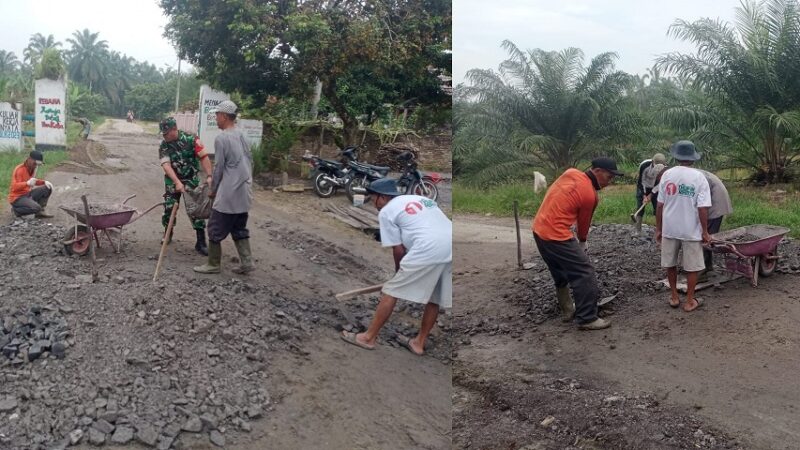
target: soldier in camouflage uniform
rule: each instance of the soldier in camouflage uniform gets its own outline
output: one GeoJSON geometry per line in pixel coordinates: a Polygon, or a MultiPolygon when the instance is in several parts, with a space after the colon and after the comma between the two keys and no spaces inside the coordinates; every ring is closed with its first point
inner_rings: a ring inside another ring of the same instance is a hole
{"type": "MultiPolygon", "coordinates": [[[[162,223],[166,230],[173,206],[182,193],[187,189],[196,188],[200,183],[199,173],[201,165],[206,175],[206,183],[211,184],[212,166],[207,154],[199,138],[195,135],[178,130],[175,119],[170,117],[160,121],[159,127],[164,139],[161,143],[159,149],[159,158],[161,166],[165,173],[165,209],[162,218],[162,223]]],[[[206,225],[203,219],[193,220],[192,225],[196,232],[197,240],[195,248],[200,254],[207,256],[208,252],[205,231],[206,225]]],[[[171,240],[171,235],[166,239],[171,240]]]]}

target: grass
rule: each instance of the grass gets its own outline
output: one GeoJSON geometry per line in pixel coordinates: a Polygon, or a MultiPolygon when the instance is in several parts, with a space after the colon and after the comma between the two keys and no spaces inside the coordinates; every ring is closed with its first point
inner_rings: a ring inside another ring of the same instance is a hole
{"type": "MultiPolygon", "coordinates": [[[[728,189],[732,200],[734,212],[723,220],[722,230],[754,224],[769,224],[791,228],[791,236],[800,238],[800,193],[791,187],[784,186],[780,187],[758,188],[734,185],[729,185],[728,189]]],[[[520,209],[520,216],[528,220],[534,216],[540,205],[544,194],[533,194],[532,184],[515,184],[483,189],[470,188],[454,181],[453,192],[453,210],[457,213],[490,214],[496,216],[513,216],[513,200],[519,201],[520,209]]],[[[630,223],[629,215],[635,210],[635,187],[631,185],[612,185],[600,192],[600,202],[593,218],[593,223],[630,223]]],[[[649,206],[644,221],[651,225],[655,225],[655,218],[649,206]]]]}

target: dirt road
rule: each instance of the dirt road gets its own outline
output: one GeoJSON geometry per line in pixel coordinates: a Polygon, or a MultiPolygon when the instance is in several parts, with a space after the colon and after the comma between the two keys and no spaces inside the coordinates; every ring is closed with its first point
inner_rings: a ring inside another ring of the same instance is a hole
{"type": "Polygon", "coordinates": [[[632,236],[629,226],[604,226],[592,230],[589,241],[603,296],[618,294],[603,313],[614,323],[609,330],[582,333],[558,320],[552,282],[542,261],[531,251],[525,257],[536,264],[531,271],[515,271],[515,245],[500,237],[511,233],[510,222],[455,216],[454,241],[456,297],[460,306],[455,315],[454,381],[454,447],[475,449],[646,448],[728,448],[789,449],[798,447],[800,380],[796,375],[800,362],[796,329],[800,314],[795,243],[782,244],[781,253],[790,257],[782,264],[782,271],[753,288],[740,279],[700,293],[706,304],[693,314],[667,308],[668,292],[656,284],[663,275],[658,266],[658,252],[650,239],[632,236]]]}
{"type": "MultiPolygon", "coordinates": [[[[73,327],[74,345],[70,350],[83,368],[65,366],[65,372],[88,377],[91,383],[100,383],[91,371],[111,364],[119,369],[114,376],[136,385],[121,353],[95,351],[98,341],[130,346],[125,353],[172,352],[174,343],[188,338],[187,346],[229,346],[219,355],[213,347],[201,355],[177,352],[169,366],[175,365],[172,382],[161,387],[176,390],[177,379],[203,369],[203,363],[228,368],[223,373],[210,370],[202,377],[222,394],[226,383],[245,383],[250,400],[266,408],[262,418],[258,413],[247,426],[247,414],[210,396],[199,410],[215,413],[229,449],[274,449],[297,448],[343,449],[412,448],[439,449],[450,448],[451,410],[451,378],[447,315],[435,329],[429,356],[420,358],[390,344],[393,333],[409,332],[418,325],[419,309],[407,306],[393,316],[376,351],[364,351],[340,342],[336,328],[348,323],[339,312],[344,307],[363,324],[370,318],[377,298],[360,298],[337,305],[332,294],[386,280],[393,267],[390,253],[368,236],[339,223],[318,211],[323,201],[345,201],[341,198],[324,200],[305,194],[276,193],[258,188],[248,224],[257,270],[245,278],[230,272],[236,252],[230,240],[223,242],[223,275],[202,277],[190,269],[204,260],[194,252],[194,233],[183,210],[178,214],[174,241],[169,247],[160,282],[150,287],[162,229],[159,208],[126,229],[124,253],[115,256],[107,247],[99,250],[101,283],[87,284],[69,281],[88,270],[86,258],[45,260],[51,270],[74,270],[53,289],[48,283],[26,284],[25,276],[18,280],[20,291],[41,289],[39,297],[55,291],[58,302],[74,303],[67,317],[73,327]],[[100,322],[88,306],[106,309],[110,312],[100,322]],[[115,320],[131,323],[115,328],[115,320]],[[191,318],[185,327],[176,324],[191,318]]],[[[105,148],[76,156],[77,164],[67,164],[47,177],[56,187],[50,205],[73,203],[85,192],[91,201],[117,200],[136,194],[130,203],[142,211],[162,199],[163,177],[157,158],[158,135],[145,133],[139,125],[113,119],[92,137],[105,148]]],[[[71,423],[85,431],[102,412],[100,407],[85,419],[76,417],[51,434],[21,425],[6,430],[0,425],[0,436],[42,434],[45,443],[69,433],[71,423]]],[[[202,434],[181,432],[177,440],[185,448],[211,448],[208,423],[204,422],[202,434]]],[[[165,436],[177,407],[168,400],[162,417],[147,420],[165,436]]],[[[131,421],[147,417],[146,408],[159,395],[139,395],[131,421]]],[[[23,417],[49,417],[32,398],[30,405],[18,398],[23,417]]],[[[61,211],[51,222],[60,227],[74,223],[61,211]]],[[[13,386],[5,385],[0,394],[15,395],[13,386]]],[[[0,375],[13,369],[0,365],[0,375]]],[[[90,396],[114,396],[104,391],[90,396]]],[[[6,212],[2,223],[12,221],[6,212]]],[[[147,389],[150,378],[142,379],[147,389]]]]}

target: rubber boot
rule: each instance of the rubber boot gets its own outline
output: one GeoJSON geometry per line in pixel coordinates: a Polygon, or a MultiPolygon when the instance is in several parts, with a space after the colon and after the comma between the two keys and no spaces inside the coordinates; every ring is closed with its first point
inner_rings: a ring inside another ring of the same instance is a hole
{"type": "Polygon", "coordinates": [[[575,306],[570,294],[568,286],[561,288],[557,288],[556,291],[558,301],[561,311],[561,320],[564,322],[569,322],[573,320],[575,312],[575,306]]]}
{"type": "Polygon", "coordinates": [[[196,231],[197,241],[195,247],[197,252],[204,256],[208,256],[208,249],[206,243],[205,229],[200,229],[196,231]]]}
{"type": "Polygon", "coordinates": [[[196,272],[207,274],[221,273],[221,243],[217,242],[209,241],[208,248],[208,259],[207,263],[201,266],[197,266],[192,269],[196,272]]]}
{"type": "Polygon", "coordinates": [[[605,319],[599,318],[591,322],[585,324],[579,325],[579,330],[599,330],[607,328],[611,326],[611,322],[605,319]]]}
{"type": "Polygon", "coordinates": [[[635,220],[635,226],[636,232],[637,234],[641,234],[642,230],[643,217],[641,216],[637,216],[635,220]]]}
{"type": "Polygon", "coordinates": [[[53,218],[54,216],[46,211],[43,207],[39,212],[35,214],[35,217],[38,218],[53,218]]]}
{"type": "Polygon", "coordinates": [[[238,252],[241,265],[237,268],[232,269],[233,272],[239,274],[246,274],[254,270],[255,268],[252,262],[252,256],[249,241],[249,239],[241,239],[234,242],[238,252]]]}

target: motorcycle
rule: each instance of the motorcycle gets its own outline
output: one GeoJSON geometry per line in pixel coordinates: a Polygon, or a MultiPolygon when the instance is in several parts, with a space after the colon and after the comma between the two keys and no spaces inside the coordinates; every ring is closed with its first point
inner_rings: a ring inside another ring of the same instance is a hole
{"type": "Polygon", "coordinates": [[[303,160],[308,162],[312,169],[312,173],[311,178],[313,181],[314,192],[321,198],[326,198],[330,197],[340,188],[344,188],[349,181],[351,172],[350,165],[351,161],[357,161],[357,147],[348,147],[340,152],[341,162],[337,161],[327,160],[308,153],[302,156],[303,160]]]}
{"type": "Polygon", "coordinates": [[[438,189],[436,185],[443,179],[439,173],[424,173],[418,169],[416,160],[412,152],[403,152],[396,159],[404,164],[404,170],[398,181],[398,186],[405,187],[405,195],[419,195],[430,199],[434,201],[438,198],[438,189]]]}
{"type": "Polygon", "coordinates": [[[390,170],[389,166],[377,166],[355,161],[350,163],[350,167],[352,171],[350,179],[345,188],[345,193],[352,204],[355,194],[364,195],[364,203],[368,202],[370,197],[367,193],[366,188],[370,182],[387,176],[390,170]]]}

